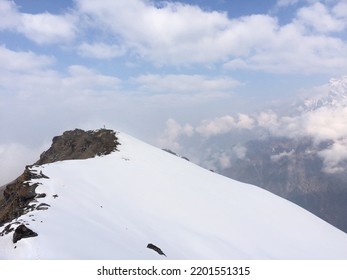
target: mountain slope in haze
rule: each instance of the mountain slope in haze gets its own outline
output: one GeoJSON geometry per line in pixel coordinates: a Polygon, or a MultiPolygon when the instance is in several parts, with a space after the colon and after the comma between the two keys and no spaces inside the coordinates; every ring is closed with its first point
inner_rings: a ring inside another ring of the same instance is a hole
{"type": "Polygon", "coordinates": [[[151,146],[122,133],[117,133],[118,146],[116,150],[107,155],[81,160],[68,160],[27,167],[33,177],[27,181],[26,187],[36,184],[35,197],[28,205],[31,210],[11,221],[4,223],[0,229],[0,259],[347,259],[347,235],[303,209],[281,198],[255,186],[238,182],[206,170],[183,159],[151,146]],[[34,232],[38,236],[21,239],[14,243],[13,237],[21,224],[34,232]],[[160,248],[165,255],[158,254],[149,244],[160,248]]]}
{"type": "Polygon", "coordinates": [[[323,160],[318,154],[324,147],[324,143],[319,146],[313,144],[312,139],[308,138],[266,137],[268,138],[253,140],[243,144],[246,151],[244,157],[240,158],[235,157],[230,159],[230,166],[218,171],[222,174],[231,178],[250,184],[254,184],[293,202],[306,209],[343,231],[347,232],[347,222],[346,218],[347,214],[347,175],[343,172],[330,174],[322,171],[323,167],[323,160]]]}
{"type": "MultiPolygon", "coordinates": [[[[219,147],[218,149],[231,150],[235,147],[242,146],[243,152],[241,156],[234,154],[228,156],[229,166],[217,168],[218,172],[233,179],[259,186],[293,202],[310,211],[343,231],[347,233],[347,158],[346,154],[347,144],[346,122],[347,112],[347,75],[339,79],[331,79],[329,89],[323,91],[298,102],[289,107],[291,112],[287,119],[293,128],[297,126],[297,130],[286,129],[286,133],[276,134],[275,130],[237,144],[231,144],[232,148],[219,147]]],[[[285,122],[281,122],[284,127],[285,122]]]]}

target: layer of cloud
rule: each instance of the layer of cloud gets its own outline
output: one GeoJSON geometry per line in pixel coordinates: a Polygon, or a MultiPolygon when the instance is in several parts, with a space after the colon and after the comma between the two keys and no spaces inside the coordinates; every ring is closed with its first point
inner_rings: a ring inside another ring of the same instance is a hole
{"type": "Polygon", "coordinates": [[[343,138],[343,139],[335,141],[330,147],[324,150],[319,152],[318,155],[323,158],[324,167],[324,171],[328,173],[342,172],[346,171],[345,167],[347,160],[347,138],[343,138]]]}
{"type": "MultiPolygon", "coordinates": [[[[77,11],[83,15],[88,15],[90,20],[104,32],[116,40],[131,53],[138,57],[157,65],[179,65],[224,63],[226,69],[247,69],[259,71],[290,73],[298,71],[308,74],[345,71],[347,63],[345,55],[347,51],[347,43],[338,36],[325,33],[336,32],[343,32],[346,28],[346,20],[342,18],[344,6],[340,3],[333,7],[323,3],[313,3],[299,9],[296,16],[292,22],[281,26],[276,17],[268,15],[253,15],[232,19],[228,18],[226,13],[214,11],[205,11],[198,7],[177,2],[164,2],[158,7],[155,2],[135,0],[127,1],[101,1],[93,2],[82,0],[77,0],[77,11]],[[129,21],[130,17],[137,20],[129,21]]],[[[281,5],[293,4],[298,1],[281,1],[281,5]]],[[[102,47],[112,49],[114,45],[106,46],[102,47]]]]}
{"type": "MultiPolygon", "coordinates": [[[[94,2],[90,1],[78,0],[77,3],[78,11],[83,14],[87,14],[92,20],[104,30],[108,30],[115,37],[120,37],[126,46],[144,58],[158,64],[183,64],[195,62],[213,62],[223,56],[223,54],[216,52],[217,48],[211,48],[225,28],[227,28],[229,21],[225,13],[211,12],[205,12],[196,6],[187,5],[177,2],[166,2],[160,7],[155,6],[155,2],[134,0],[126,1],[100,1],[94,2]],[[196,50],[199,45],[199,51],[196,50]]],[[[219,51],[223,51],[220,47],[219,51]]],[[[228,53],[224,51],[224,55],[228,53]]]]}
{"type": "Polygon", "coordinates": [[[281,153],[273,155],[270,156],[270,159],[275,162],[276,162],[282,159],[283,158],[292,156],[294,154],[294,150],[293,150],[289,151],[290,152],[285,151],[281,153]]]}
{"type": "Polygon", "coordinates": [[[3,45],[0,45],[0,71],[8,71],[29,72],[33,72],[40,69],[44,69],[53,64],[55,60],[53,57],[43,55],[39,55],[34,53],[30,51],[25,52],[23,51],[16,52],[7,48],[3,45]]]}
{"type": "Polygon", "coordinates": [[[160,137],[158,141],[158,145],[161,147],[170,149],[174,151],[180,151],[181,147],[180,143],[179,142],[179,138],[183,136],[190,137],[194,134],[194,130],[192,126],[188,124],[184,125],[179,124],[178,122],[173,119],[169,119],[166,123],[166,127],[164,132],[160,137]]]}
{"type": "MultiPolygon", "coordinates": [[[[106,0],[96,1],[76,0],[75,5],[70,11],[60,14],[41,13],[37,14],[22,13],[12,1],[0,0],[0,14],[1,18],[0,29],[18,32],[38,44],[63,44],[72,41],[79,55],[99,59],[112,59],[124,56],[149,62],[155,65],[184,65],[201,64],[208,65],[222,63],[226,69],[247,69],[257,71],[288,73],[300,71],[305,74],[322,73],[335,73],[347,70],[347,42],[338,35],[346,30],[347,7],[345,2],[338,2],[334,5],[319,1],[305,1],[306,6],[301,6],[292,21],[282,26],[274,15],[252,15],[231,19],[225,12],[207,11],[197,6],[174,2],[162,2],[134,0],[124,1],[110,1],[106,0]]],[[[283,7],[299,2],[294,0],[281,0],[276,4],[283,7]]]]}
{"type": "Polygon", "coordinates": [[[232,150],[232,151],[236,156],[236,157],[240,159],[244,159],[246,156],[247,152],[247,148],[244,146],[239,144],[235,146],[234,146],[232,150]]]}
{"type": "Polygon", "coordinates": [[[100,42],[98,43],[89,44],[87,43],[82,43],[82,44],[78,46],[77,51],[78,49],[78,54],[84,57],[87,57],[99,59],[110,59],[122,56],[126,53],[126,49],[124,47],[117,45],[108,45],[104,43],[100,42]]]}
{"type": "Polygon", "coordinates": [[[277,2],[277,6],[282,7],[286,7],[292,5],[293,5],[299,2],[301,0],[280,0],[277,2]]]}
{"type": "Polygon", "coordinates": [[[17,8],[13,1],[9,1],[1,0],[0,3],[0,15],[1,19],[0,24],[0,30],[15,30],[17,26],[21,25],[20,24],[20,20],[18,15],[17,8]]]}
{"type": "Polygon", "coordinates": [[[19,143],[12,143],[10,144],[0,144],[0,159],[1,157],[0,166],[1,173],[0,180],[0,187],[7,183],[11,182],[13,180],[23,173],[25,165],[32,164],[39,159],[38,157],[42,151],[24,145],[19,143]]]}
{"type": "Polygon", "coordinates": [[[335,15],[336,11],[340,15],[342,14],[340,9],[343,9],[342,3],[338,6],[333,9],[335,11],[330,11],[323,3],[317,2],[310,6],[302,8],[298,11],[296,21],[301,25],[306,27],[311,28],[315,31],[320,33],[337,32],[343,31],[346,27],[347,22],[342,18],[335,15]]]}
{"type": "Polygon", "coordinates": [[[1,19],[0,26],[0,30],[6,30],[15,31],[23,35],[29,39],[39,44],[43,44],[64,43],[70,41],[75,38],[77,32],[76,27],[77,18],[73,15],[68,13],[61,15],[56,15],[48,13],[35,14],[21,13],[13,1],[1,0],[0,3],[0,15],[1,19]]]}
{"type": "Polygon", "coordinates": [[[212,94],[224,92],[227,93],[231,93],[237,86],[241,85],[241,83],[231,78],[227,77],[208,77],[200,75],[182,75],[184,74],[177,75],[169,74],[171,75],[148,74],[146,75],[141,75],[134,80],[139,86],[139,90],[149,93],[155,94],[156,93],[164,94],[179,93],[189,94],[200,93],[212,93],[212,94]]]}
{"type": "MultiPolygon", "coordinates": [[[[273,111],[265,111],[251,115],[241,114],[237,116],[225,115],[217,118],[202,120],[199,124],[195,125],[186,124],[185,126],[189,127],[189,137],[196,136],[195,140],[201,142],[209,139],[213,139],[218,142],[221,139],[227,139],[237,132],[244,130],[249,131],[255,129],[266,131],[268,135],[298,139],[301,137],[310,137],[317,147],[322,143],[324,144],[317,154],[323,159],[323,171],[331,173],[345,171],[344,167],[347,161],[347,121],[347,95],[346,91],[347,87],[347,76],[339,80],[332,80],[330,92],[326,92],[325,96],[320,97],[331,103],[317,102],[321,107],[316,107],[308,108],[304,111],[297,111],[297,114],[289,115],[281,115],[273,111]],[[339,101],[330,99],[332,96],[338,98],[343,98],[339,101]]],[[[174,133],[163,135],[163,139],[167,139],[166,143],[175,143],[174,147],[181,147],[181,141],[186,141],[184,127],[174,120],[171,119],[166,131],[170,131],[174,127],[174,133]]],[[[233,155],[239,158],[244,158],[246,154],[246,149],[242,146],[236,146],[228,155],[233,155]]],[[[276,161],[292,155],[294,151],[287,151],[276,155],[272,155],[271,160],[276,161]]],[[[214,155],[215,160],[218,161],[220,166],[227,166],[226,154],[214,155]]]]}
{"type": "Polygon", "coordinates": [[[249,129],[253,128],[255,122],[253,118],[245,114],[239,114],[237,119],[228,115],[218,118],[211,120],[203,120],[200,125],[196,128],[196,132],[205,137],[209,137],[219,135],[226,134],[236,129],[249,129]]]}

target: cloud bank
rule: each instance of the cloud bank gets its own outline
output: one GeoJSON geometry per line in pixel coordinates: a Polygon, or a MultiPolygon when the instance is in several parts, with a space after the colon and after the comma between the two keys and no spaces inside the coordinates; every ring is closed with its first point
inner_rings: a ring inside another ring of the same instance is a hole
{"type": "MultiPolygon", "coordinates": [[[[161,140],[161,145],[165,144],[166,135],[171,135],[169,142],[174,143],[178,149],[180,146],[180,140],[185,136],[184,127],[189,127],[189,137],[195,136],[202,139],[207,139],[221,137],[227,137],[242,130],[246,130],[251,131],[256,129],[266,131],[269,135],[297,139],[301,137],[310,137],[317,146],[321,143],[331,143],[325,148],[317,153],[323,160],[324,167],[323,171],[330,173],[346,171],[344,167],[347,161],[347,88],[347,75],[338,80],[331,80],[330,91],[320,99],[314,101],[321,106],[315,108],[311,102],[304,101],[312,106],[303,111],[296,111],[296,113],[291,115],[281,115],[273,111],[263,111],[254,115],[240,114],[236,117],[227,115],[217,118],[207,120],[203,120],[196,126],[189,124],[182,126],[174,120],[170,120],[171,124],[175,123],[175,126],[167,125],[165,134],[161,140]],[[342,98],[340,101],[336,98],[342,98]]],[[[244,157],[246,152],[244,147],[236,145],[233,154],[240,158],[244,157]]],[[[277,161],[283,157],[292,155],[293,151],[271,156],[272,161],[277,161]]],[[[221,153],[220,158],[221,166],[227,166],[226,153],[221,153]]]]}

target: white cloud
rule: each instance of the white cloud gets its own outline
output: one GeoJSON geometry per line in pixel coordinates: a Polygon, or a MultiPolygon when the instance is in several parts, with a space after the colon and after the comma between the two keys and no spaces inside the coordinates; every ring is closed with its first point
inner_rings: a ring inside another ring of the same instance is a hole
{"type": "Polygon", "coordinates": [[[254,127],[255,122],[253,118],[247,115],[243,114],[239,114],[237,118],[227,115],[217,118],[210,120],[205,120],[201,121],[200,125],[194,130],[204,137],[209,137],[213,136],[222,135],[230,132],[235,129],[250,129],[254,127]]]}
{"type": "Polygon", "coordinates": [[[82,43],[78,48],[78,52],[81,56],[94,58],[101,59],[109,59],[118,57],[123,56],[126,52],[125,48],[121,46],[117,45],[108,45],[104,43],[96,43],[90,44],[86,43],[82,43]]]}
{"type": "Polygon", "coordinates": [[[334,16],[324,4],[317,2],[310,6],[301,8],[297,14],[297,21],[304,26],[311,28],[316,31],[321,33],[332,32],[339,32],[345,29],[347,23],[343,20],[334,16]]]}
{"type": "Polygon", "coordinates": [[[230,157],[228,154],[224,153],[222,153],[222,156],[221,154],[218,160],[219,164],[221,167],[221,168],[225,169],[231,166],[231,162],[230,157]]]}
{"type": "Polygon", "coordinates": [[[9,144],[0,144],[0,159],[1,157],[0,166],[1,171],[0,176],[0,187],[10,182],[19,176],[24,171],[25,165],[32,164],[37,160],[41,152],[37,149],[33,149],[32,147],[28,147],[18,143],[13,143],[9,144]]]}
{"type": "Polygon", "coordinates": [[[1,19],[0,26],[0,30],[11,30],[19,32],[31,40],[39,44],[62,43],[68,42],[75,38],[76,34],[76,26],[75,26],[77,19],[74,15],[70,14],[56,15],[48,13],[35,14],[23,13],[20,12],[14,2],[10,1],[0,0],[0,15],[1,19]]]}
{"type": "Polygon", "coordinates": [[[258,125],[260,126],[268,129],[277,128],[279,125],[278,115],[272,111],[270,110],[271,111],[263,112],[262,112],[258,115],[257,120],[258,125]]]}
{"type": "Polygon", "coordinates": [[[231,131],[236,125],[235,119],[231,116],[227,115],[222,117],[213,119],[214,120],[203,120],[200,125],[196,129],[196,131],[200,134],[205,137],[209,137],[213,136],[227,133],[231,131]]]}
{"type": "Polygon", "coordinates": [[[158,145],[161,147],[170,149],[176,152],[178,152],[181,148],[181,146],[179,142],[180,137],[184,136],[189,137],[190,137],[194,134],[194,130],[192,126],[189,124],[182,125],[173,119],[169,119],[166,123],[166,127],[164,132],[162,136],[160,137],[158,141],[158,145]]]}
{"type": "Polygon", "coordinates": [[[31,72],[36,71],[40,69],[44,69],[53,64],[54,60],[55,61],[53,57],[49,57],[44,55],[39,55],[29,51],[27,52],[19,52],[13,51],[9,49],[2,45],[0,45],[0,70],[10,71],[27,72],[31,72]]]}
{"type": "Polygon", "coordinates": [[[304,124],[304,132],[308,135],[314,137],[317,141],[332,140],[338,140],[342,138],[347,137],[347,122],[345,121],[347,118],[347,107],[333,108],[326,108],[322,108],[302,115],[301,119],[304,124]]]}
{"type": "Polygon", "coordinates": [[[288,152],[286,151],[283,152],[275,155],[271,155],[270,158],[272,161],[276,162],[280,160],[285,157],[289,157],[293,155],[294,154],[294,150],[292,150],[288,152]]]}
{"type": "Polygon", "coordinates": [[[160,7],[156,7],[153,2],[136,0],[126,1],[91,1],[77,0],[78,10],[83,14],[88,14],[98,25],[102,24],[103,28],[109,30],[116,37],[120,36],[124,43],[143,58],[160,65],[165,64],[184,64],[213,62],[227,55],[227,46],[221,40],[225,30],[228,28],[229,22],[226,13],[212,12],[205,12],[198,7],[184,4],[177,2],[166,2],[160,7]],[[220,48],[215,48],[214,44],[218,44],[220,48]]]}
{"type": "MultiPolygon", "coordinates": [[[[320,1],[303,1],[307,6],[300,8],[295,19],[286,25],[281,25],[276,17],[268,15],[253,15],[230,19],[226,13],[214,11],[206,11],[196,6],[175,2],[160,2],[139,0],[119,1],[102,0],[98,1],[76,0],[74,11],[58,15],[47,13],[36,14],[20,13],[13,2],[1,0],[0,3],[2,7],[0,29],[15,30],[39,44],[57,43],[64,44],[76,38],[81,39],[75,48],[80,56],[102,59],[110,59],[128,55],[129,61],[144,60],[156,65],[182,65],[223,63],[226,69],[245,69],[275,73],[292,73],[300,72],[305,74],[324,73],[334,73],[347,71],[347,43],[337,33],[346,30],[346,2],[339,2],[333,7],[320,1]],[[89,43],[85,42],[86,37],[89,43]]],[[[284,6],[295,4],[297,0],[280,0],[277,5],[284,6]]]]}
{"type": "Polygon", "coordinates": [[[25,36],[39,44],[64,43],[73,39],[74,39],[76,31],[74,26],[75,18],[70,15],[54,15],[47,13],[42,14],[21,14],[21,24],[17,28],[17,30],[25,35],[25,36]]]}
{"type": "Polygon", "coordinates": [[[342,1],[338,3],[333,7],[333,12],[338,18],[342,18],[346,19],[347,17],[347,3],[346,1],[342,2],[342,1]]]}
{"type": "Polygon", "coordinates": [[[16,5],[11,1],[0,0],[0,19],[1,17],[0,24],[0,30],[12,29],[20,24],[20,19],[17,10],[16,5]]]}
{"type": "Polygon", "coordinates": [[[255,120],[251,117],[245,114],[239,114],[239,120],[237,124],[237,127],[240,128],[249,129],[253,128],[254,124],[255,124],[255,120]]]}
{"type": "MultiPolygon", "coordinates": [[[[41,56],[31,52],[18,52],[10,50],[2,46],[0,50],[0,83],[1,87],[0,102],[0,109],[1,129],[12,132],[8,135],[21,135],[22,131],[35,138],[36,134],[42,137],[51,130],[58,130],[62,127],[66,128],[81,122],[86,122],[91,119],[96,118],[102,119],[113,115],[119,115],[125,110],[124,101],[125,97],[120,97],[119,90],[121,86],[121,80],[117,77],[103,74],[81,65],[71,65],[66,73],[56,71],[51,68],[53,61],[50,57],[41,56]]],[[[0,133],[0,144],[7,137],[7,133],[0,133]]]]}
{"type": "Polygon", "coordinates": [[[234,154],[235,152],[236,157],[240,159],[244,159],[246,156],[247,152],[247,148],[241,145],[237,145],[235,146],[234,146],[232,150],[233,152],[234,154]]]}
{"type": "Polygon", "coordinates": [[[289,73],[298,72],[306,74],[328,73],[328,74],[347,71],[347,58],[345,54],[347,51],[347,44],[339,38],[320,34],[307,34],[303,26],[297,23],[291,23],[281,27],[277,25],[268,30],[269,34],[266,41],[262,44],[253,44],[252,46],[254,51],[248,55],[241,56],[231,59],[223,65],[227,69],[245,69],[257,71],[263,71],[271,73],[289,73]]]}
{"type": "Polygon", "coordinates": [[[79,65],[71,65],[69,68],[69,76],[62,79],[62,85],[68,90],[75,89],[73,90],[83,92],[84,90],[91,91],[107,89],[111,90],[115,90],[119,88],[121,80],[116,77],[105,75],[100,74],[89,68],[79,65]]]}
{"type": "Polygon", "coordinates": [[[281,7],[285,7],[288,6],[293,5],[299,2],[301,0],[280,0],[277,2],[277,6],[281,7]]]}
{"type": "MultiPolygon", "coordinates": [[[[96,27],[125,47],[135,57],[149,61],[157,65],[180,65],[224,63],[226,69],[246,69],[261,71],[287,73],[300,72],[305,74],[320,73],[335,73],[339,71],[347,71],[347,43],[338,36],[325,33],[344,31],[346,22],[321,3],[308,1],[309,6],[303,7],[298,11],[297,18],[285,25],[280,25],[276,17],[265,15],[253,15],[232,19],[228,18],[227,13],[205,11],[198,7],[177,2],[164,2],[158,7],[155,2],[135,0],[127,1],[93,1],[77,0],[77,9],[81,15],[87,15],[96,27]],[[132,18],[137,20],[128,20],[132,18]]],[[[279,1],[279,5],[290,5],[298,1],[279,1]]]]}
{"type": "Polygon", "coordinates": [[[336,141],[328,148],[320,152],[317,154],[323,158],[324,167],[324,171],[328,173],[332,173],[346,171],[344,167],[340,164],[343,162],[346,163],[347,157],[347,139],[343,139],[336,141]]]}
{"type": "Polygon", "coordinates": [[[168,75],[148,74],[146,75],[142,75],[136,78],[135,81],[139,86],[139,89],[148,93],[163,93],[161,94],[182,93],[190,94],[199,93],[213,93],[223,92],[230,93],[236,87],[241,84],[237,81],[227,77],[217,77],[213,78],[200,75],[168,75]]]}

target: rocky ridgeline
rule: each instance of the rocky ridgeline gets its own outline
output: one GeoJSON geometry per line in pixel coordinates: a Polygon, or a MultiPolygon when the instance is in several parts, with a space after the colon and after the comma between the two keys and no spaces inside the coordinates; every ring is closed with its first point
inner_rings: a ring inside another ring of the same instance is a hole
{"type": "Polygon", "coordinates": [[[34,165],[26,166],[23,174],[13,181],[5,186],[0,201],[0,227],[9,223],[0,234],[6,234],[15,230],[13,226],[20,224],[17,228],[21,229],[16,231],[16,242],[18,239],[19,232],[30,233],[27,237],[36,236],[31,230],[25,228],[18,221],[10,222],[18,218],[22,215],[34,210],[47,210],[50,205],[43,205],[39,203],[31,203],[42,197],[46,194],[38,194],[34,191],[38,185],[37,183],[30,183],[31,179],[49,178],[43,174],[37,174],[34,169],[34,166],[66,160],[86,159],[109,154],[114,151],[116,151],[119,144],[118,140],[114,131],[106,129],[102,129],[93,131],[86,131],[79,129],[64,132],[61,136],[57,136],[53,138],[51,147],[46,151],[41,154],[40,158],[34,165]]]}
{"type": "Polygon", "coordinates": [[[117,150],[118,142],[114,131],[105,129],[102,129],[94,131],[86,131],[79,129],[74,129],[76,130],[63,132],[63,135],[54,137],[52,145],[48,150],[41,154],[40,159],[34,165],[39,165],[65,160],[82,159],[86,159],[98,156],[110,154],[112,152],[117,150]]]}

